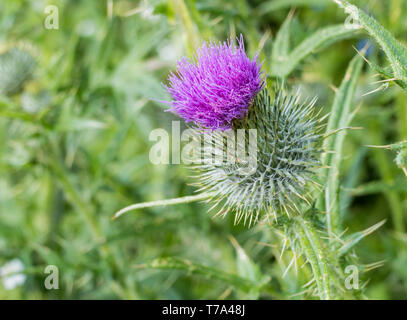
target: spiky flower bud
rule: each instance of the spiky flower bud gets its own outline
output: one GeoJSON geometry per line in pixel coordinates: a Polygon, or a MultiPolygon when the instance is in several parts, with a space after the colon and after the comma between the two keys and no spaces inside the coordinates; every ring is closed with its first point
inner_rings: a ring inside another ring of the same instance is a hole
{"type": "Polygon", "coordinates": [[[18,48],[11,48],[5,52],[0,55],[0,94],[9,95],[15,94],[19,92],[24,87],[25,82],[31,78],[34,70],[35,65],[35,61],[32,55],[28,51],[18,48]]]}
{"type": "Polygon", "coordinates": [[[236,143],[236,150],[231,151],[235,154],[230,154],[229,148],[225,148],[223,134],[219,131],[212,134],[216,141],[211,148],[205,148],[203,163],[197,166],[199,183],[201,190],[212,194],[212,201],[221,208],[220,213],[225,214],[230,211],[235,211],[237,223],[242,219],[250,224],[256,221],[261,215],[277,219],[278,216],[296,214],[303,203],[308,203],[310,187],[314,182],[314,169],[319,166],[318,156],[321,137],[318,127],[318,118],[314,113],[314,107],[315,99],[308,103],[301,103],[299,94],[288,94],[283,90],[278,90],[273,100],[264,88],[255,98],[245,118],[234,121],[231,131],[236,133],[240,130],[256,130],[256,155],[250,155],[250,149],[248,143],[236,143]],[[211,160],[221,153],[227,150],[227,158],[235,161],[227,161],[220,163],[211,160]],[[255,162],[248,161],[246,156],[254,156],[255,162]],[[250,164],[253,170],[243,170],[250,164]]]}

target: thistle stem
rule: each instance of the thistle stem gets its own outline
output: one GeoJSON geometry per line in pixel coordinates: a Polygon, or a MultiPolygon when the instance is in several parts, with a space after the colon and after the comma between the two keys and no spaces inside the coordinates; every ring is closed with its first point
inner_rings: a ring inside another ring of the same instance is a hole
{"type": "Polygon", "coordinates": [[[311,223],[301,216],[298,216],[295,220],[294,227],[304,254],[310,264],[317,287],[320,299],[323,300],[329,300],[333,298],[330,287],[330,273],[328,270],[327,257],[326,253],[314,228],[311,223]]]}

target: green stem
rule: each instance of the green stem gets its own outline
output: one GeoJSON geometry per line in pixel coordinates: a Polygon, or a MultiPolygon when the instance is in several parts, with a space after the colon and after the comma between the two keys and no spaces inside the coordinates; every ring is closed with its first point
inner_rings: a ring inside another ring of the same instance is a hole
{"type": "Polygon", "coordinates": [[[127,212],[139,209],[160,206],[164,206],[180,204],[189,203],[207,199],[211,196],[207,193],[200,193],[200,194],[192,196],[187,196],[183,197],[164,200],[160,200],[135,204],[128,206],[120,210],[114,214],[113,219],[115,219],[127,212]]]}
{"type": "Polygon", "coordinates": [[[303,217],[299,216],[295,218],[294,227],[296,229],[296,233],[305,256],[310,264],[318,290],[320,299],[323,300],[328,300],[333,299],[330,284],[332,281],[328,267],[328,258],[319,238],[312,224],[303,217]]]}

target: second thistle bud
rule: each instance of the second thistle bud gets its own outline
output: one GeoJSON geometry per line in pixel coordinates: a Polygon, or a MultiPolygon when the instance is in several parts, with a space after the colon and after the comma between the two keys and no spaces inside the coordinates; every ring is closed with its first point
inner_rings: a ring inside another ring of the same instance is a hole
{"type": "Polygon", "coordinates": [[[35,61],[31,54],[27,51],[22,49],[17,48],[13,48],[8,50],[0,55],[0,94],[8,95],[12,95],[17,93],[21,91],[26,81],[31,78],[34,70],[35,65],[35,61]]]}

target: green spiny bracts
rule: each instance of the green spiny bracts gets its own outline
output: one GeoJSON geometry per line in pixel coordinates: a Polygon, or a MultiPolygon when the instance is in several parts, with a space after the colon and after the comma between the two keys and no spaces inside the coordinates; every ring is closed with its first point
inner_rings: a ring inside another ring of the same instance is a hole
{"type": "Polygon", "coordinates": [[[17,48],[11,48],[5,52],[0,55],[0,94],[8,95],[12,95],[20,92],[24,85],[26,81],[31,78],[34,70],[35,64],[35,60],[31,54],[27,51],[23,49],[17,48]]]}
{"type": "Polygon", "coordinates": [[[232,129],[227,131],[214,131],[209,134],[213,140],[213,144],[204,148],[202,164],[197,165],[200,190],[212,194],[210,201],[214,203],[214,207],[220,207],[219,214],[225,214],[232,210],[235,214],[236,224],[243,219],[250,224],[255,222],[261,217],[278,219],[279,216],[290,216],[299,214],[304,203],[309,204],[311,186],[316,184],[314,180],[315,169],[319,166],[318,155],[320,151],[322,136],[319,132],[319,118],[314,112],[315,99],[308,103],[301,103],[299,93],[293,94],[288,94],[283,90],[278,90],[273,100],[264,88],[257,96],[249,109],[247,116],[242,119],[234,121],[232,129]],[[237,137],[236,149],[226,148],[225,137],[237,137]],[[213,158],[223,154],[226,149],[226,161],[214,163],[213,158]],[[239,141],[239,132],[244,130],[245,134],[244,142],[239,141]],[[255,135],[255,151],[251,146],[250,140],[255,135]]]}
{"type": "Polygon", "coordinates": [[[378,148],[385,148],[390,150],[396,153],[395,161],[397,166],[401,169],[403,170],[407,177],[407,140],[405,140],[400,142],[380,147],[378,148]]]}
{"type": "Polygon", "coordinates": [[[405,149],[401,149],[397,154],[395,161],[399,168],[401,168],[407,176],[407,148],[403,148],[405,149]]]}
{"type": "MultiPolygon", "coordinates": [[[[317,296],[321,299],[325,300],[334,299],[360,299],[363,297],[362,286],[353,286],[351,291],[346,279],[348,276],[345,271],[350,266],[357,269],[361,278],[365,276],[365,272],[368,271],[369,266],[361,265],[357,257],[353,251],[355,245],[364,238],[382,226],[384,222],[381,222],[365,230],[335,238],[332,242],[328,241],[329,236],[322,218],[322,213],[314,206],[312,206],[300,215],[290,218],[280,218],[272,227],[281,240],[282,256],[287,250],[292,252],[292,261],[284,272],[291,268],[296,269],[305,262],[310,266],[313,274],[313,280],[305,284],[302,288],[302,293],[310,296],[317,296]]],[[[377,264],[372,264],[371,267],[375,268],[377,264]]]]}
{"type": "MultiPolygon", "coordinates": [[[[348,24],[348,27],[357,29],[361,27],[366,30],[371,37],[380,45],[390,63],[390,68],[383,68],[370,61],[367,63],[386,79],[387,77],[387,82],[393,81],[405,90],[407,89],[407,48],[377,21],[372,17],[356,6],[344,0],[332,0],[344,9],[347,14],[356,22],[351,25],[348,24]]],[[[388,87],[385,82],[382,87],[388,87]]]]}
{"type": "Polygon", "coordinates": [[[398,143],[390,146],[392,150],[395,150],[397,154],[395,160],[396,163],[399,168],[401,168],[406,175],[407,177],[407,141],[403,141],[403,142],[398,143]]]}

